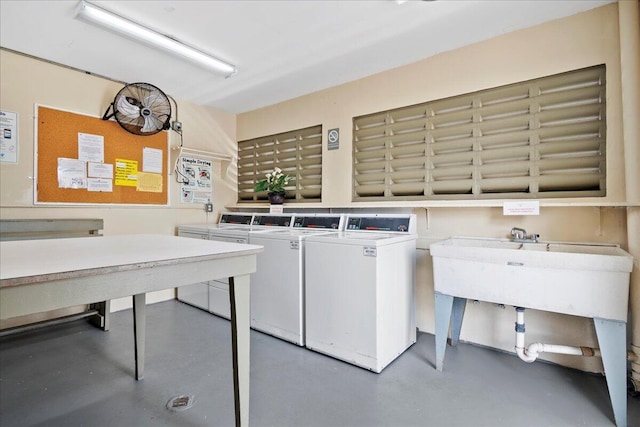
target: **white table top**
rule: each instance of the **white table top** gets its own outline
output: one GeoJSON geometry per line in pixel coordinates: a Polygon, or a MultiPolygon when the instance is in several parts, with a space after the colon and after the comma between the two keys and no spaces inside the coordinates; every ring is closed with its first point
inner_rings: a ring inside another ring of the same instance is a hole
{"type": "Polygon", "coordinates": [[[133,235],[19,241],[0,241],[0,287],[15,286],[46,281],[56,278],[80,277],[116,271],[121,271],[153,266],[253,254],[263,251],[261,246],[195,239],[174,236],[141,234],[133,235]]]}

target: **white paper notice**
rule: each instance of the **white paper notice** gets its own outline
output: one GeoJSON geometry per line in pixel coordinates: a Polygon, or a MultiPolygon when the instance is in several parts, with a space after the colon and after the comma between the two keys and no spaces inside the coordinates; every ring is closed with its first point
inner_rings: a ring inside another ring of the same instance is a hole
{"type": "Polygon", "coordinates": [[[205,203],[210,202],[211,198],[211,192],[205,192],[195,191],[190,189],[184,188],[182,191],[182,197],[181,199],[182,203],[188,203],[201,204],[205,203]]]}
{"type": "Polygon", "coordinates": [[[113,179],[93,178],[88,178],[88,184],[87,191],[104,192],[113,192],[113,179]]]}
{"type": "Polygon", "coordinates": [[[539,201],[521,201],[517,202],[503,202],[503,215],[540,215],[540,210],[539,201]]]}
{"type": "Polygon", "coordinates": [[[18,157],[18,135],[17,133],[18,129],[17,122],[18,118],[17,113],[1,110],[0,115],[0,162],[7,163],[17,163],[18,157]]]}
{"type": "Polygon", "coordinates": [[[281,214],[284,212],[283,209],[283,205],[277,205],[271,204],[270,207],[270,211],[268,211],[272,214],[281,214]]]}
{"type": "Polygon", "coordinates": [[[80,160],[100,163],[104,163],[104,137],[101,135],[95,135],[83,133],[78,133],[78,159],[80,160]]]}
{"type": "Polygon", "coordinates": [[[85,162],[77,159],[62,158],[58,158],[58,166],[57,170],[58,174],[58,184],[60,188],[82,189],[87,188],[87,182],[85,162]]]}
{"type": "Polygon", "coordinates": [[[162,160],[163,154],[162,150],[158,149],[144,147],[143,150],[143,172],[156,173],[162,173],[162,160]]]}
{"type": "Polygon", "coordinates": [[[90,162],[88,164],[88,177],[99,178],[113,179],[113,164],[98,163],[90,162]]]}

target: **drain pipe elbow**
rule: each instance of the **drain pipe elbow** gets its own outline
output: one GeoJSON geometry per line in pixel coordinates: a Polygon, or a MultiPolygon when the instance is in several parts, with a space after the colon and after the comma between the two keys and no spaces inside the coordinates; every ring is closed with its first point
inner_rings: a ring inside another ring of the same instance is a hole
{"type": "Polygon", "coordinates": [[[516,338],[516,342],[515,349],[516,353],[520,359],[528,363],[534,362],[537,358],[540,351],[539,347],[539,343],[533,343],[527,348],[525,348],[525,334],[524,313],[525,309],[522,307],[516,307],[516,311],[517,319],[515,324],[516,338]]]}
{"type": "Polygon", "coordinates": [[[516,347],[516,353],[520,359],[528,363],[532,363],[533,362],[537,359],[539,352],[538,352],[534,349],[531,348],[535,346],[539,343],[535,343],[526,348],[526,349],[522,347],[516,347]]]}
{"type": "Polygon", "coordinates": [[[516,342],[515,349],[516,353],[520,359],[528,363],[533,363],[542,352],[591,357],[601,357],[600,350],[596,348],[584,347],[578,347],[561,345],[538,343],[533,343],[525,348],[525,334],[524,313],[525,309],[521,307],[516,307],[517,320],[515,324],[516,338],[516,342]]]}

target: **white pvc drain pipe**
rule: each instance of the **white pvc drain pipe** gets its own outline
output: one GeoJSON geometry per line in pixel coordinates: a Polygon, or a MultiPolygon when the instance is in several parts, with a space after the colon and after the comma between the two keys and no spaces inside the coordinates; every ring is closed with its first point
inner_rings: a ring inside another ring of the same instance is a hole
{"type": "Polygon", "coordinates": [[[515,350],[520,359],[528,363],[531,363],[536,360],[540,353],[544,352],[583,356],[590,357],[601,357],[600,350],[588,347],[578,347],[572,346],[537,343],[533,343],[525,348],[525,334],[524,313],[525,309],[522,307],[516,307],[516,313],[517,317],[515,326],[516,336],[516,341],[515,350]]]}

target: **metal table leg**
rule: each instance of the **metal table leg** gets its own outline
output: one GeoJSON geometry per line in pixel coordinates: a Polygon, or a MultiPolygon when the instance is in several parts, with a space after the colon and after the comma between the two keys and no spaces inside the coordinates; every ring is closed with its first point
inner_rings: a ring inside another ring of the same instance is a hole
{"type": "Polygon", "coordinates": [[[145,343],[145,328],[146,294],[141,294],[133,295],[134,334],[134,338],[135,344],[134,348],[135,352],[135,376],[136,380],[141,380],[144,376],[145,343]]]}
{"type": "Polygon", "coordinates": [[[232,345],[233,361],[234,395],[236,427],[249,425],[249,400],[250,392],[249,387],[250,381],[250,308],[249,275],[246,275],[229,278],[229,284],[231,311],[232,345]]]}

